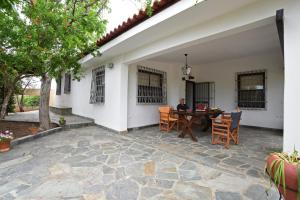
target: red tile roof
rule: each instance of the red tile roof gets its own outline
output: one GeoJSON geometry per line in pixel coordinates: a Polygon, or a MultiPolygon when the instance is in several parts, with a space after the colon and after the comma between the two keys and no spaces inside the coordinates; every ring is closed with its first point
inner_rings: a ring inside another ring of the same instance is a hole
{"type": "Polygon", "coordinates": [[[138,14],[134,14],[132,17],[127,19],[127,21],[123,21],[123,23],[113,30],[108,33],[103,37],[97,41],[97,46],[101,46],[105,44],[114,39],[125,32],[136,26],[146,20],[150,18],[158,13],[163,10],[181,0],[159,0],[161,1],[156,1],[153,3],[152,10],[153,11],[151,16],[148,16],[145,10],[140,10],[138,14]]]}

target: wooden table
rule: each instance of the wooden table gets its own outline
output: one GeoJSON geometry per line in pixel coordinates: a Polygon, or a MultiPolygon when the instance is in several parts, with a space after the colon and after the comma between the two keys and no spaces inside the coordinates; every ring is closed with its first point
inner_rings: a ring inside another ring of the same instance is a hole
{"type": "Polygon", "coordinates": [[[176,110],[171,113],[178,115],[180,120],[183,124],[183,128],[181,133],[178,137],[184,138],[187,133],[191,138],[192,140],[196,142],[198,141],[194,134],[193,135],[192,126],[194,125],[199,125],[202,131],[206,131],[210,126],[211,128],[211,117],[216,117],[220,114],[224,112],[220,110],[216,110],[196,111],[192,112],[182,111],[176,111],[176,110]]]}

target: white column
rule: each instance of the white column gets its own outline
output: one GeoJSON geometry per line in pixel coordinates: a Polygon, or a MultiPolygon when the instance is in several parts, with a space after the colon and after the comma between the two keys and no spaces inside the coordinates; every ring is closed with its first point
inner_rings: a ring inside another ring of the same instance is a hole
{"type": "MultiPolygon", "coordinates": [[[[127,102],[128,80],[128,66],[123,64],[119,58],[119,60],[111,60],[104,63],[108,67],[110,62],[114,64],[113,68],[106,67],[105,72],[105,104],[95,104],[91,105],[91,111],[94,115],[95,123],[118,132],[122,132],[127,131],[127,102]]],[[[91,86],[88,85],[87,88],[91,86]]]]}
{"type": "Polygon", "coordinates": [[[284,104],[284,151],[292,152],[294,145],[299,152],[300,150],[300,86],[300,22],[299,24],[300,16],[300,1],[295,0],[290,2],[285,9],[284,25],[285,55],[285,71],[284,104]]]}
{"type": "Polygon", "coordinates": [[[127,116],[128,82],[128,65],[123,64],[120,58],[117,60],[111,61],[114,63],[114,67],[106,70],[110,73],[107,73],[107,85],[106,89],[109,91],[106,91],[107,96],[105,104],[106,108],[106,112],[102,114],[105,114],[103,121],[108,121],[107,126],[112,129],[119,132],[127,132],[127,116]]]}
{"type": "Polygon", "coordinates": [[[120,70],[120,94],[119,101],[120,109],[119,113],[120,117],[119,126],[119,131],[122,132],[127,132],[127,120],[128,114],[127,116],[128,100],[128,65],[122,64],[121,63],[120,70]]]}

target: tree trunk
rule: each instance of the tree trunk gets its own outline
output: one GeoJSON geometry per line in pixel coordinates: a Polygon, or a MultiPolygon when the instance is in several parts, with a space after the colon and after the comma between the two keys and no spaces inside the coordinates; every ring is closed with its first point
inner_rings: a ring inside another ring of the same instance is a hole
{"type": "Polygon", "coordinates": [[[24,112],[24,105],[23,101],[24,97],[23,99],[24,95],[24,92],[23,94],[22,92],[21,97],[20,99],[18,94],[16,97],[17,103],[18,104],[19,112],[24,112]]]}
{"type": "Polygon", "coordinates": [[[19,110],[20,112],[24,112],[24,93],[22,93],[21,98],[19,104],[19,110]]]}
{"type": "Polygon", "coordinates": [[[51,79],[48,75],[44,75],[41,80],[40,99],[39,111],[40,129],[42,130],[46,130],[50,129],[50,123],[49,108],[49,104],[51,85],[51,79]]]}
{"type": "Polygon", "coordinates": [[[20,104],[19,99],[19,95],[17,93],[16,98],[17,104],[20,111],[20,104]]]}
{"type": "Polygon", "coordinates": [[[7,111],[7,107],[10,99],[13,92],[13,87],[8,87],[10,88],[6,88],[8,89],[3,100],[2,106],[1,108],[0,119],[4,119],[7,112],[5,111],[7,111]]]}

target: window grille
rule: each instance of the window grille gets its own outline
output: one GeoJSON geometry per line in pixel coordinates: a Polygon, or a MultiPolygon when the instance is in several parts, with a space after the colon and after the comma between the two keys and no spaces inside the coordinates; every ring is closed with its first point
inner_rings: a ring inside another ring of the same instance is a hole
{"type": "Polygon", "coordinates": [[[56,95],[61,95],[61,77],[60,77],[56,79],[56,95]]]}
{"type": "Polygon", "coordinates": [[[215,83],[213,82],[200,82],[195,84],[195,101],[196,105],[201,104],[206,106],[207,107],[214,107],[215,105],[215,83]]]}
{"type": "Polygon", "coordinates": [[[90,97],[90,102],[91,104],[98,103],[104,103],[105,101],[105,68],[106,67],[102,66],[93,70],[92,71],[92,79],[90,97]]]}
{"type": "Polygon", "coordinates": [[[253,72],[241,73],[237,74],[237,78],[238,104],[239,107],[244,108],[264,109],[266,106],[265,89],[266,91],[265,82],[265,71],[256,71],[258,72],[253,72]]]}
{"type": "Polygon", "coordinates": [[[166,104],[167,102],[167,97],[166,76],[166,72],[141,66],[138,66],[138,73],[137,78],[138,76],[137,91],[137,103],[140,104],[166,104]]]}
{"type": "Polygon", "coordinates": [[[64,88],[64,92],[65,94],[69,94],[71,91],[71,74],[70,73],[66,73],[65,75],[64,88]]]}

